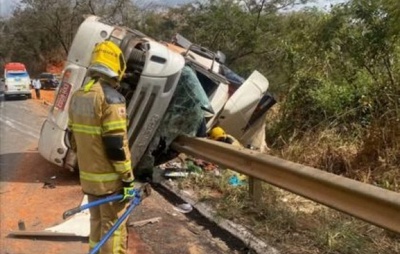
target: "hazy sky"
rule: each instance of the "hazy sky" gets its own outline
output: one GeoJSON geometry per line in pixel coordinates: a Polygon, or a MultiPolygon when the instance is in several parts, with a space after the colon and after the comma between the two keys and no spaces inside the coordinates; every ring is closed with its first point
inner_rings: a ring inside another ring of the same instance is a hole
{"type": "Polygon", "coordinates": [[[310,3],[306,5],[309,5],[314,6],[312,5],[318,6],[324,8],[322,7],[327,7],[328,5],[328,7],[332,4],[336,4],[340,3],[347,2],[347,0],[315,0],[315,3],[310,3]]]}
{"type": "Polygon", "coordinates": [[[11,9],[11,5],[12,7],[15,3],[16,2],[20,2],[17,0],[0,0],[0,16],[4,16],[10,13],[11,9]]]}
{"type": "MultiPolygon", "coordinates": [[[[10,14],[12,9],[19,1],[20,0],[0,0],[0,16],[6,16],[10,14]]],[[[340,3],[342,2],[346,2],[346,0],[315,0],[315,4],[309,4],[310,6],[315,5],[323,8],[325,7],[329,7],[331,3],[332,4],[340,3]]],[[[173,3],[177,4],[190,2],[190,0],[157,0],[149,1],[151,0],[146,0],[146,2],[167,3],[173,3]]]]}

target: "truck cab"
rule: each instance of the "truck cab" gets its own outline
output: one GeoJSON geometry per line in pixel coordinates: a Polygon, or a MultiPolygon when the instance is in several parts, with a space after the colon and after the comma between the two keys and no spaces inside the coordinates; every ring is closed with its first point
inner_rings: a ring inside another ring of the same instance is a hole
{"type": "Polygon", "coordinates": [[[24,64],[17,62],[10,62],[5,65],[4,70],[4,77],[5,89],[4,93],[5,99],[12,97],[19,97],[32,98],[30,87],[31,80],[24,64]]]}
{"type": "MultiPolygon", "coordinates": [[[[110,40],[116,43],[124,53],[127,64],[126,74],[121,83],[120,93],[124,95],[127,102],[128,138],[132,156],[131,160],[135,171],[157,165],[162,162],[160,154],[167,152],[170,145],[177,136],[182,135],[195,136],[201,124],[206,124],[207,130],[218,123],[229,131],[234,130],[237,138],[245,137],[246,132],[252,129],[248,124],[262,98],[266,97],[268,86],[268,80],[257,72],[249,80],[236,85],[237,89],[232,94],[232,82],[223,74],[224,66],[221,55],[208,51],[204,53],[198,50],[200,47],[183,40],[168,42],[159,42],[134,29],[112,25],[96,16],[89,16],[80,26],[73,41],[54,102],[42,127],[39,143],[39,152],[47,160],[61,167],[73,170],[77,170],[76,157],[69,145],[67,124],[69,103],[73,93],[88,81],[87,73],[92,51],[96,43],[106,40],[110,40]],[[236,126],[225,126],[224,122],[231,124],[233,117],[236,126]],[[249,88],[252,94],[246,93],[249,88]],[[233,97],[239,91],[237,96],[233,97]]],[[[258,114],[258,119],[262,119],[266,114],[258,114]]],[[[247,143],[252,143],[251,138],[243,141],[247,143]]]]}

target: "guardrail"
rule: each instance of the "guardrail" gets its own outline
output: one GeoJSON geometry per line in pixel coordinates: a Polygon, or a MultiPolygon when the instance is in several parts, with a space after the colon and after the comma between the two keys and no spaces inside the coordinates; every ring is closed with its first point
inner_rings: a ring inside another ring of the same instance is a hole
{"type": "Polygon", "coordinates": [[[197,138],[179,137],[171,146],[178,151],[212,162],[263,181],[315,201],[319,203],[361,219],[378,226],[395,232],[400,233],[400,193],[391,191],[323,171],[318,169],[295,163],[247,149],[243,148],[239,148],[220,142],[197,138]]]}

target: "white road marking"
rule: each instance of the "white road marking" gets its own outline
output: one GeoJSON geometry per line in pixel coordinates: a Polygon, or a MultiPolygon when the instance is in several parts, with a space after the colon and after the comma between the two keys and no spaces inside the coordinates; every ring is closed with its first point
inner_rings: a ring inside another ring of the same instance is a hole
{"type": "Polygon", "coordinates": [[[4,119],[4,117],[2,116],[0,116],[0,122],[2,122],[9,126],[10,127],[24,134],[26,134],[36,139],[39,139],[39,135],[36,134],[32,132],[23,129],[27,128],[25,127],[32,128],[19,122],[12,120],[12,121],[4,119]],[[17,126],[16,125],[22,126],[24,128],[20,128],[17,126]]]}
{"type": "MultiPolygon", "coordinates": [[[[4,115],[0,117],[0,118],[4,118],[3,119],[12,123],[20,126],[25,128],[29,130],[31,130],[36,127],[33,125],[29,125],[11,118],[4,115]]],[[[34,135],[38,135],[39,134],[38,132],[34,135]]],[[[32,133],[34,133],[33,131],[32,133]]]]}

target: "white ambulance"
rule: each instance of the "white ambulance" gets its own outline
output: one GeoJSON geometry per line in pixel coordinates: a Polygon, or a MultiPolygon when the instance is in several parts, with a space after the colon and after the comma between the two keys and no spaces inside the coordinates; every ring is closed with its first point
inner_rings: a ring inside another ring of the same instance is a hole
{"type": "Polygon", "coordinates": [[[26,98],[32,98],[30,87],[30,83],[31,81],[29,75],[25,66],[23,63],[15,62],[11,62],[6,64],[5,63],[4,72],[4,76],[5,88],[4,95],[5,99],[12,97],[20,97],[22,96],[26,98]]]}

